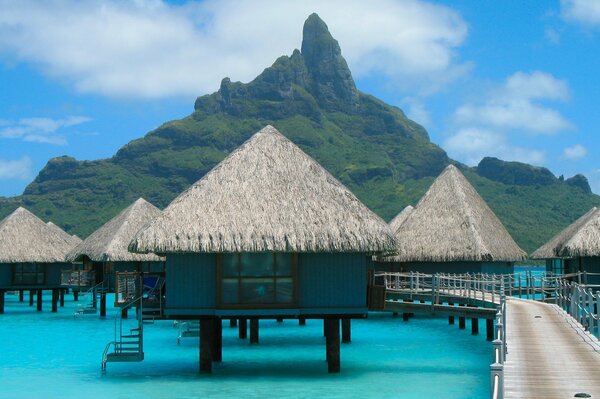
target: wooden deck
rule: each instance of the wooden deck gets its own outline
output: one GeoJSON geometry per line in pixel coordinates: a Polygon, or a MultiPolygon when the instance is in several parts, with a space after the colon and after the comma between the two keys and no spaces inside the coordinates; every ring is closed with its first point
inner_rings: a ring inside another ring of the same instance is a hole
{"type": "Polygon", "coordinates": [[[546,399],[561,398],[573,398],[578,393],[588,393],[593,398],[600,398],[600,345],[597,339],[586,332],[569,316],[564,313],[558,306],[539,302],[511,298],[507,300],[506,324],[507,354],[504,366],[504,398],[542,398],[546,399]]]}

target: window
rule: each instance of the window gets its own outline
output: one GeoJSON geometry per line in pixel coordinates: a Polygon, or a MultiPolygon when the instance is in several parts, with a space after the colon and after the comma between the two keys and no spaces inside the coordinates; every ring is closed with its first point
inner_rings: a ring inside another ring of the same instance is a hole
{"type": "Polygon", "coordinates": [[[220,276],[220,303],[226,307],[233,307],[239,305],[281,307],[294,303],[295,298],[294,291],[294,281],[296,258],[295,254],[287,253],[242,253],[238,254],[222,254],[217,259],[220,276]]]}
{"type": "Polygon", "coordinates": [[[14,285],[43,285],[45,282],[45,275],[44,266],[41,264],[20,263],[15,265],[14,274],[14,285]]]}

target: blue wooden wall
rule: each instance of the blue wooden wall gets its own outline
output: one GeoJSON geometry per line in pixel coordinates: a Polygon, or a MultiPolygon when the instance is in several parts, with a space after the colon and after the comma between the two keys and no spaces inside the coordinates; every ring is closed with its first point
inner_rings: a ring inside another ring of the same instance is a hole
{"type": "Polygon", "coordinates": [[[216,306],[216,254],[174,254],[167,256],[166,273],[166,314],[191,315],[202,315],[213,314],[216,306]]]}
{"type": "Polygon", "coordinates": [[[0,288],[10,288],[14,289],[25,288],[60,288],[61,284],[61,272],[64,268],[66,270],[71,268],[71,264],[65,263],[44,263],[43,265],[45,272],[45,283],[37,285],[13,285],[13,273],[15,265],[13,264],[0,264],[0,288]]]}

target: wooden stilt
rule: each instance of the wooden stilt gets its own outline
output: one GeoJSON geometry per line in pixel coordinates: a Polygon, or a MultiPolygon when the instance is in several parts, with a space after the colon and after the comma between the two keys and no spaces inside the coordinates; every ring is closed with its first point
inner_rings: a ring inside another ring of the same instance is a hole
{"type": "Polygon", "coordinates": [[[283,318],[278,318],[275,320],[279,323],[282,323],[283,322],[283,318]]]}
{"type": "Polygon", "coordinates": [[[0,314],[4,314],[5,308],[5,290],[0,290],[0,314]]]}
{"type": "Polygon", "coordinates": [[[19,290],[19,302],[24,302],[24,290],[19,290]]]}
{"type": "Polygon", "coordinates": [[[200,322],[200,344],[199,365],[200,373],[205,374],[210,374],[212,371],[212,351],[213,329],[214,323],[212,319],[202,319],[200,322]]]}
{"type": "Polygon", "coordinates": [[[29,306],[33,306],[34,300],[34,296],[35,294],[34,290],[29,290],[29,306]]]}
{"type": "Polygon", "coordinates": [[[327,337],[327,323],[326,319],[323,319],[323,336],[326,337],[327,337]]]}
{"type": "MultiPolygon", "coordinates": [[[[448,324],[450,325],[454,325],[455,323],[455,317],[453,316],[448,316],[448,324]]],[[[450,302],[448,304],[449,306],[453,306],[454,304],[450,302]]]]}
{"type": "Polygon", "coordinates": [[[239,319],[239,323],[238,327],[239,331],[239,338],[242,339],[246,339],[247,337],[247,319],[239,319]]]}
{"type": "Polygon", "coordinates": [[[59,297],[58,289],[52,289],[52,298],[51,311],[54,313],[56,313],[58,309],[58,305],[59,297]]]}
{"type": "Polygon", "coordinates": [[[258,344],[259,342],[259,320],[257,319],[250,319],[250,344],[258,344]]]}
{"type": "Polygon", "coordinates": [[[402,316],[403,317],[403,321],[408,321],[410,317],[410,313],[403,313],[402,316]]]}
{"type": "Polygon", "coordinates": [[[60,307],[64,307],[65,299],[65,289],[60,289],[60,307]]]}
{"type": "Polygon", "coordinates": [[[342,319],[342,343],[350,343],[351,341],[351,319],[342,319]]]}
{"type": "Polygon", "coordinates": [[[471,329],[472,335],[478,335],[479,331],[479,325],[478,318],[471,318],[471,329]]]}
{"type": "Polygon", "coordinates": [[[217,318],[213,319],[213,330],[212,353],[212,360],[215,362],[222,362],[222,320],[217,318]]]}
{"type": "Polygon", "coordinates": [[[128,308],[123,308],[121,311],[121,318],[124,319],[128,319],[128,308]]]}
{"type": "Polygon", "coordinates": [[[493,319],[486,319],[486,339],[489,341],[493,341],[494,339],[494,323],[493,319]]]}
{"type": "Polygon", "coordinates": [[[236,318],[232,318],[231,320],[230,318],[230,327],[232,328],[237,327],[237,320],[236,318]]]}
{"type": "Polygon", "coordinates": [[[79,293],[79,291],[75,291],[74,289],[73,294],[73,301],[76,302],[78,301],[79,293]]]}
{"type": "Polygon", "coordinates": [[[300,317],[299,320],[299,325],[301,326],[305,326],[306,324],[306,318],[304,317],[300,317]]]}
{"type": "Polygon", "coordinates": [[[37,309],[38,311],[42,311],[42,300],[43,296],[42,291],[41,289],[38,289],[36,293],[37,299],[37,309]]]}
{"type": "Polygon", "coordinates": [[[105,317],[106,315],[106,293],[104,292],[102,292],[100,296],[100,317],[105,317]]]}
{"type": "Polygon", "coordinates": [[[393,317],[397,317],[398,316],[398,312],[393,312],[392,315],[393,317]]]}
{"type": "Polygon", "coordinates": [[[459,329],[465,329],[466,325],[466,321],[465,317],[461,316],[459,316],[459,329]]]}
{"type": "Polygon", "coordinates": [[[333,319],[325,319],[325,325],[327,326],[326,353],[327,351],[328,373],[340,373],[340,335],[339,331],[340,319],[335,318],[333,319]]]}

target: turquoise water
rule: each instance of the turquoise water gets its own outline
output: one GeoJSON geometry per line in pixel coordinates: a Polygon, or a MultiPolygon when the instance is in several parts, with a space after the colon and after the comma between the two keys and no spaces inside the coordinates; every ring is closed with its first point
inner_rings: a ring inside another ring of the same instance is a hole
{"type": "Polygon", "coordinates": [[[449,326],[446,318],[415,317],[406,322],[387,314],[371,314],[367,320],[352,320],[352,343],[341,345],[341,373],[337,375],[327,374],[322,321],[308,320],[306,326],[298,326],[297,321],[286,320],[283,324],[268,319],[260,322],[260,346],[250,346],[247,340],[237,339],[237,328],[229,328],[228,320],[223,324],[223,363],[214,363],[212,376],[198,375],[198,338],[183,338],[180,346],[176,344],[177,330],[169,320],[145,326],[145,360],[140,363],[109,363],[105,376],[100,371],[101,354],[106,343],[113,339],[115,309],[109,309],[107,318],[103,320],[96,315],[72,317],[77,305],[67,294],[65,306],[54,314],[50,312],[50,296],[44,297],[44,311],[40,313],[28,305],[27,294],[24,303],[18,303],[18,295],[6,294],[6,314],[0,316],[0,397],[5,398],[173,398],[244,398],[248,397],[299,398],[445,398],[486,398],[489,394],[489,367],[492,351],[491,344],[485,341],[485,324],[480,320],[480,336],[471,336],[469,321],[465,330],[459,330],[457,325],[449,326]]]}

